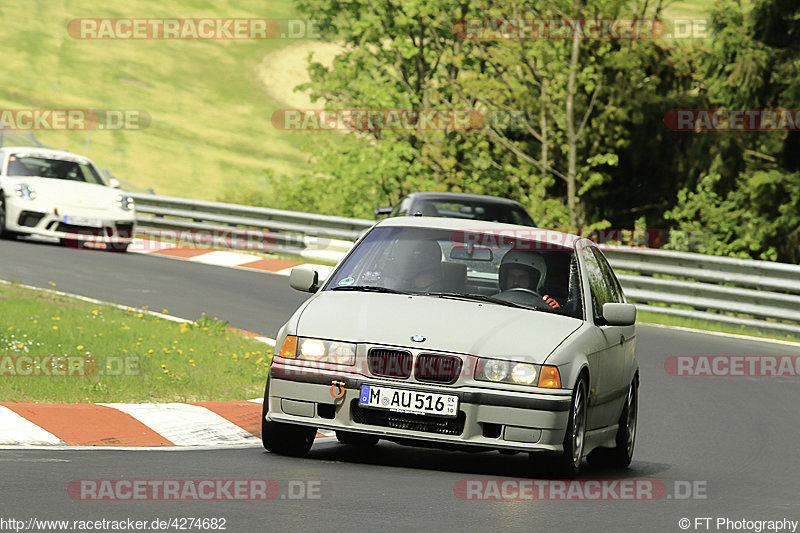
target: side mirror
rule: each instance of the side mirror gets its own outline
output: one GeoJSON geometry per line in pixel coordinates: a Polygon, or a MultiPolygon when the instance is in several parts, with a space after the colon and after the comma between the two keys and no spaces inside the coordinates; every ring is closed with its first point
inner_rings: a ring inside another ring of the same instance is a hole
{"type": "Polygon", "coordinates": [[[629,326],[635,324],[637,310],[635,305],[626,303],[605,303],[602,308],[602,317],[608,325],[615,326],[629,326]]]}
{"type": "Polygon", "coordinates": [[[112,188],[116,189],[120,189],[121,187],[121,183],[115,178],[110,178],[109,181],[109,186],[112,188]]]}
{"type": "Polygon", "coordinates": [[[386,216],[390,215],[393,210],[393,206],[379,206],[381,207],[376,207],[374,210],[374,214],[376,218],[382,216],[386,216]]]}
{"type": "Polygon", "coordinates": [[[305,292],[315,292],[319,285],[319,275],[317,271],[304,268],[293,268],[290,274],[290,278],[289,282],[291,287],[297,290],[305,292]]]}

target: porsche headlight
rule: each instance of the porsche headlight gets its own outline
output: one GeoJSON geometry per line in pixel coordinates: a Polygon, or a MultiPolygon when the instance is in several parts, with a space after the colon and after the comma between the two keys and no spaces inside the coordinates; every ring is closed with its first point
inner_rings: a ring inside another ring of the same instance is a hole
{"type": "Polygon", "coordinates": [[[355,364],[356,344],[321,339],[287,336],[277,356],[286,358],[319,362],[347,365],[355,364]]]}
{"type": "Polygon", "coordinates": [[[30,201],[35,199],[39,195],[34,188],[26,184],[22,183],[15,186],[15,194],[22,199],[30,201]]]}
{"type": "Polygon", "coordinates": [[[116,199],[117,206],[124,211],[132,211],[135,207],[135,203],[133,198],[129,196],[125,195],[118,195],[116,199]]]}

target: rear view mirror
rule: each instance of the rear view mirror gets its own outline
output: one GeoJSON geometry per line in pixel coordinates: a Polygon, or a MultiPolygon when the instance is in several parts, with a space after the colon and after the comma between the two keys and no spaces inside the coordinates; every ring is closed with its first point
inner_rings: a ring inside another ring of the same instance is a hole
{"type": "Polygon", "coordinates": [[[469,245],[471,246],[455,246],[450,250],[450,259],[474,261],[492,261],[493,257],[493,254],[490,248],[469,245]]]}
{"type": "Polygon", "coordinates": [[[119,181],[115,178],[110,178],[109,181],[109,186],[112,188],[116,189],[120,189],[121,185],[119,181]]]}
{"type": "Polygon", "coordinates": [[[289,282],[291,287],[297,290],[305,292],[315,292],[319,285],[319,276],[317,271],[304,268],[294,268],[290,273],[290,278],[289,282]]]}
{"type": "Polygon", "coordinates": [[[374,209],[374,213],[375,217],[386,216],[387,216],[392,213],[393,207],[391,206],[380,206],[382,207],[377,207],[374,209]]]}
{"type": "Polygon", "coordinates": [[[602,308],[602,315],[608,325],[615,326],[629,326],[634,324],[636,320],[636,309],[635,305],[626,303],[605,303],[602,308]]]}

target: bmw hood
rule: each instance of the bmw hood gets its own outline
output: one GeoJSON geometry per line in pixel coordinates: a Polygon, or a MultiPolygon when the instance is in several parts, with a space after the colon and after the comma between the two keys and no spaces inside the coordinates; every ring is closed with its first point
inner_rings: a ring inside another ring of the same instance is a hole
{"type": "Polygon", "coordinates": [[[296,330],[298,336],[450,352],[488,357],[492,356],[505,357],[541,364],[553,350],[582,325],[583,321],[542,311],[521,309],[483,302],[475,302],[427,296],[323,291],[310,300],[299,316],[296,330]],[[412,336],[421,336],[426,339],[421,342],[412,341],[412,336]]]}

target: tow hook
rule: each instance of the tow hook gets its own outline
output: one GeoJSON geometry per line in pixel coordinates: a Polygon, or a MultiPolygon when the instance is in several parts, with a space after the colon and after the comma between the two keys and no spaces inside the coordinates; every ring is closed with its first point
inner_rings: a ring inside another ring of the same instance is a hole
{"type": "Polygon", "coordinates": [[[345,386],[345,382],[333,380],[330,389],[330,393],[333,398],[338,399],[344,396],[346,391],[345,386]]]}

